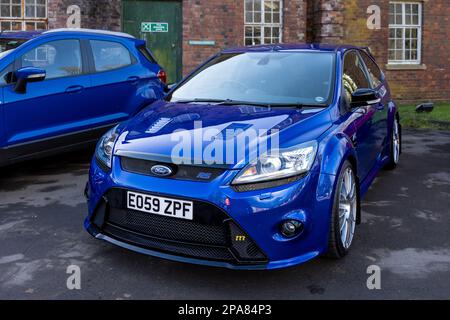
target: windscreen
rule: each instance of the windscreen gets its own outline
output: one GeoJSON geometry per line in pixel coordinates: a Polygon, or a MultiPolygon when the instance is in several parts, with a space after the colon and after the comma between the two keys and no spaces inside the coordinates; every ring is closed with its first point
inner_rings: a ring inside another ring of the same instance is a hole
{"type": "Polygon", "coordinates": [[[330,101],[332,94],[335,54],[326,52],[250,52],[234,54],[222,54],[210,62],[183,83],[172,93],[171,101],[192,100],[231,100],[273,104],[312,104],[323,105],[330,101]]]}

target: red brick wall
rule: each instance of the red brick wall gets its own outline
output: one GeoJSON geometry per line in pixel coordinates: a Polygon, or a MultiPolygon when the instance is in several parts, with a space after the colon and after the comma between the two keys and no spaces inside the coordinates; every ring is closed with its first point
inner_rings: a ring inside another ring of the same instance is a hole
{"type": "Polygon", "coordinates": [[[60,28],[66,28],[68,16],[67,12],[67,8],[72,5],[78,5],[81,10],[81,27],[106,30],[119,31],[121,30],[121,0],[48,0],[48,19],[49,29],[60,28]]]}
{"type": "Polygon", "coordinates": [[[380,1],[366,0],[346,0],[344,4],[343,13],[344,36],[342,42],[359,45],[369,45],[380,66],[384,69],[394,96],[398,101],[409,102],[432,101],[450,101],[450,53],[450,26],[449,22],[450,12],[450,4],[448,0],[430,0],[422,1],[423,5],[422,63],[426,70],[387,70],[388,50],[388,20],[389,0],[380,1]],[[366,25],[368,15],[366,11],[368,6],[374,4],[379,5],[381,10],[381,30],[369,30],[366,25]]]}
{"type": "MultiPolygon", "coordinates": [[[[388,51],[388,12],[389,0],[284,0],[283,20],[283,42],[300,42],[345,43],[369,46],[388,77],[394,96],[399,100],[405,101],[450,100],[450,68],[450,27],[449,23],[450,11],[449,0],[423,0],[422,62],[424,70],[386,70],[388,51]],[[366,25],[368,15],[365,10],[374,3],[381,7],[381,30],[369,30],[366,25]]],[[[210,56],[227,47],[242,46],[244,42],[244,0],[182,0],[183,6],[183,74],[187,73],[210,56]],[[189,44],[189,40],[205,40],[216,41],[214,46],[199,46],[189,44]]],[[[66,27],[67,7],[73,4],[79,5],[82,11],[81,27],[90,28],[121,30],[121,0],[49,0],[49,28],[66,27]]]]}
{"type": "MultiPolygon", "coordinates": [[[[183,0],[183,75],[192,70],[199,64],[212,55],[227,47],[244,46],[244,0],[183,0]],[[214,46],[197,46],[189,44],[189,40],[207,40],[216,41],[214,46]]],[[[291,0],[284,1],[283,12],[284,19],[283,42],[305,42],[306,33],[306,0],[291,0]]]]}
{"type": "Polygon", "coordinates": [[[244,29],[244,8],[243,1],[239,0],[183,0],[183,73],[184,75],[195,68],[199,64],[212,55],[218,52],[222,48],[239,45],[243,45],[244,29]],[[216,41],[214,46],[189,45],[189,40],[199,40],[216,41]]]}

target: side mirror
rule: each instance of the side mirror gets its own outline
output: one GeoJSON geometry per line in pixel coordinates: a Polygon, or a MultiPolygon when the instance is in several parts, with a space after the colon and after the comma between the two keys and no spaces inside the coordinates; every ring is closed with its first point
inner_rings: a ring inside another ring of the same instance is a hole
{"type": "Polygon", "coordinates": [[[352,93],[352,99],[350,105],[352,109],[355,108],[368,105],[376,104],[380,102],[381,100],[378,94],[375,90],[371,89],[357,89],[356,91],[352,93]]]}
{"type": "Polygon", "coordinates": [[[171,91],[171,90],[177,86],[177,83],[172,83],[167,85],[166,85],[164,89],[164,92],[167,93],[171,91]]]}
{"type": "Polygon", "coordinates": [[[46,71],[42,69],[33,67],[23,67],[14,72],[13,76],[16,83],[14,90],[19,93],[26,93],[26,88],[28,83],[31,82],[36,82],[43,81],[46,77],[46,71]]]}

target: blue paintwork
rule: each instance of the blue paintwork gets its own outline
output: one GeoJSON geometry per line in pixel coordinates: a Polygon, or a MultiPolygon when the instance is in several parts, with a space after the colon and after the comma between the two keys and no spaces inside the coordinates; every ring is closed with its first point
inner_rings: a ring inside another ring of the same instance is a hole
{"type": "Polygon", "coordinates": [[[68,39],[91,40],[106,40],[113,41],[123,44],[130,52],[134,58],[135,63],[129,66],[114,70],[97,73],[90,66],[84,65],[83,75],[44,80],[40,82],[29,83],[25,94],[14,92],[14,84],[4,84],[0,88],[0,148],[12,148],[16,146],[54,138],[100,127],[106,127],[125,120],[134,115],[148,104],[163,97],[164,84],[157,78],[157,73],[162,69],[159,65],[149,62],[139,51],[137,47],[145,45],[144,41],[130,37],[124,36],[83,31],[67,31],[37,32],[10,32],[0,34],[0,38],[29,39],[0,60],[0,70],[3,70],[30,50],[51,41],[68,39]]]}
{"type": "Polygon", "coordinates": [[[162,159],[169,159],[173,145],[167,135],[179,128],[193,131],[193,120],[203,120],[203,126],[226,127],[230,122],[262,123],[269,128],[281,122],[280,147],[287,147],[313,140],[318,141],[319,149],[314,164],[308,175],[296,182],[264,190],[237,193],[229,184],[246,162],[239,158],[221,176],[210,182],[181,181],[134,174],[122,170],[117,156],[113,157],[111,173],[103,171],[93,159],[91,164],[89,186],[89,213],[85,221],[85,228],[96,237],[137,252],[177,261],[239,269],[272,269],[288,267],[307,261],[327,251],[330,220],[337,175],[346,158],[355,164],[360,187],[360,196],[364,195],[379,170],[387,163],[390,150],[390,140],[393,118],[398,111],[390,96],[386,80],[377,89],[384,87],[387,92],[381,103],[384,108],[377,106],[366,107],[365,112],[341,112],[340,101],[343,56],[347,50],[359,48],[348,46],[295,45],[282,45],[274,47],[261,46],[231,49],[224,52],[295,50],[330,51],[336,53],[336,80],[333,101],[327,109],[299,110],[292,108],[261,109],[260,112],[243,113],[241,106],[216,106],[209,108],[204,105],[186,105],[161,101],[156,102],[118,128],[122,133],[115,146],[115,152],[126,151],[149,153],[159,155],[162,159]],[[238,266],[220,262],[205,261],[160,253],[123,243],[100,234],[90,222],[90,218],[104,193],[112,187],[119,187],[193,199],[200,199],[211,203],[221,208],[238,223],[268,256],[270,262],[262,266],[238,266]],[[294,218],[303,222],[306,229],[299,235],[289,239],[282,236],[279,231],[280,222],[288,218],[294,218]],[[189,113],[191,121],[171,123],[155,134],[145,132],[157,118],[166,117],[172,118],[189,113]],[[356,133],[357,147],[351,140],[356,133]],[[227,197],[231,203],[226,204],[227,197]]]}

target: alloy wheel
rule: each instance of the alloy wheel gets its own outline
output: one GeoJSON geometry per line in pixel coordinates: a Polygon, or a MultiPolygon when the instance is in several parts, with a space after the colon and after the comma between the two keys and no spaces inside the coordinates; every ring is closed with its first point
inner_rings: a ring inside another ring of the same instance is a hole
{"type": "Polygon", "coordinates": [[[345,249],[349,248],[352,242],[355,230],[356,222],[357,203],[356,184],[355,178],[353,172],[351,168],[347,168],[344,173],[343,180],[342,178],[339,199],[339,227],[342,244],[345,249]]]}

